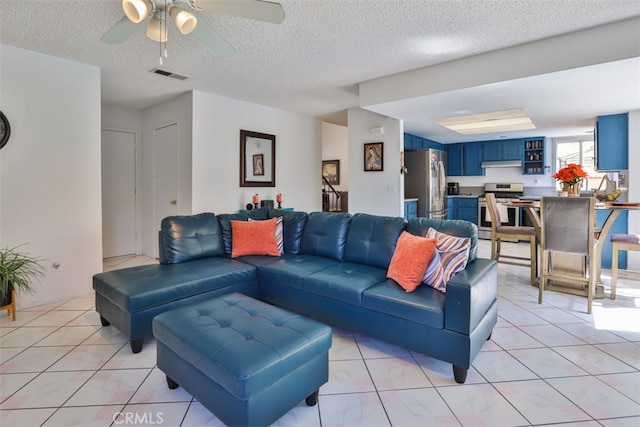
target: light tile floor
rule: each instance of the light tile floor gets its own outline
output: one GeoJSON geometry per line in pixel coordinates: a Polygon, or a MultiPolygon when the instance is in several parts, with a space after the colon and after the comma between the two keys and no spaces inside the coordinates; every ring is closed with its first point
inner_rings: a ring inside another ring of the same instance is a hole
{"type": "MultiPolygon", "coordinates": [[[[486,342],[469,373],[466,385],[455,384],[449,364],[361,335],[336,328],[330,353],[330,380],[321,388],[318,406],[308,407],[302,402],[275,424],[283,426],[521,426],[538,425],[589,426],[640,426],[640,283],[628,281],[620,282],[617,301],[606,299],[596,300],[592,316],[586,314],[586,299],[580,297],[546,291],[543,304],[537,304],[537,289],[527,284],[528,270],[520,267],[499,265],[499,320],[490,340],[486,342]]],[[[114,425],[211,426],[222,425],[217,419],[182,389],[168,390],[163,373],[155,367],[155,341],[147,340],[141,353],[132,355],[125,336],[112,327],[101,327],[92,295],[20,311],[14,323],[4,316],[0,318],[0,426],[105,426],[114,425]]],[[[107,260],[105,270],[156,261],[142,257],[107,260]]],[[[480,241],[480,255],[486,257],[489,253],[489,241],[480,241]]],[[[608,297],[609,272],[604,272],[605,289],[608,297]]],[[[516,248],[525,252],[528,246],[523,244],[516,248]]],[[[506,250],[515,248],[515,244],[505,244],[506,250]]]]}

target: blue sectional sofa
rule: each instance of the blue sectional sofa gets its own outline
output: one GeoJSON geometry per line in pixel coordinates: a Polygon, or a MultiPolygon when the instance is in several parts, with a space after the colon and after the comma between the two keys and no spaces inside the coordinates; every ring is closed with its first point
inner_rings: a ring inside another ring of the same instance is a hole
{"type": "Polygon", "coordinates": [[[95,274],[93,281],[97,309],[105,326],[112,324],[129,336],[133,353],[141,351],[144,338],[152,335],[152,318],[162,312],[232,292],[238,292],[330,324],[368,335],[452,363],[455,381],[464,383],[468,369],[483,344],[490,336],[497,319],[497,265],[493,260],[477,258],[477,226],[469,222],[421,218],[409,219],[361,214],[284,211],[264,208],[244,213],[215,215],[211,213],[164,218],[159,232],[160,264],[135,267],[95,274]],[[444,293],[424,284],[409,294],[386,275],[398,238],[403,231],[423,237],[430,226],[443,233],[472,239],[468,264],[464,270],[451,278],[444,293]],[[231,258],[232,237],[231,220],[260,220],[283,216],[283,239],[284,253],[280,256],[246,256],[231,258]]]}

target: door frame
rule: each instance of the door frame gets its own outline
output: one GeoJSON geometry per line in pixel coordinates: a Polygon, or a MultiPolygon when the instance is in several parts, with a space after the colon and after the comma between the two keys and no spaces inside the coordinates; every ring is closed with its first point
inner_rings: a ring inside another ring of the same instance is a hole
{"type": "Polygon", "coordinates": [[[110,127],[101,127],[101,131],[122,132],[132,133],[135,137],[135,166],[136,170],[135,175],[135,181],[134,185],[135,189],[135,231],[136,235],[135,244],[136,255],[142,254],[142,187],[142,144],[141,131],[133,129],[110,127]]]}

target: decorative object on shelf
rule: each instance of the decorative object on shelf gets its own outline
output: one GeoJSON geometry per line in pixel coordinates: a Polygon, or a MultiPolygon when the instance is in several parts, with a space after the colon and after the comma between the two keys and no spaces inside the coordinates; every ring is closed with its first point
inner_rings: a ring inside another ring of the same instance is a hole
{"type": "Polygon", "coordinates": [[[275,148],[276,137],[273,135],[244,130],[240,130],[240,187],[275,187],[276,153],[275,148]]]}
{"type": "Polygon", "coordinates": [[[364,143],[364,171],[383,171],[383,142],[377,142],[375,143],[364,143]]]}
{"type": "Polygon", "coordinates": [[[274,207],[274,201],[269,199],[268,199],[260,201],[260,206],[262,207],[266,207],[270,209],[273,209],[274,207]]]}
{"type": "Polygon", "coordinates": [[[580,164],[571,163],[561,169],[552,176],[562,183],[563,187],[562,191],[566,191],[569,197],[580,197],[580,185],[582,180],[588,176],[580,164]]]}
{"type": "Polygon", "coordinates": [[[252,200],[255,209],[258,209],[259,201],[259,196],[257,193],[253,195],[252,200]]]}
{"type": "Polygon", "coordinates": [[[276,200],[278,204],[278,209],[280,209],[282,208],[281,204],[282,205],[283,198],[281,193],[278,193],[276,197],[276,200]]]}
{"type": "Polygon", "coordinates": [[[253,204],[249,203],[247,203],[245,207],[246,207],[246,210],[250,210],[249,211],[253,209],[253,204]]]}
{"type": "Polygon", "coordinates": [[[322,175],[330,185],[340,185],[340,160],[327,160],[322,162],[322,175]]]}
{"type": "Polygon", "coordinates": [[[4,147],[8,141],[11,131],[9,122],[7,118],[1,110],[0,112],[0,149],[4,147]]]}
{"type": "Polygon", "coordinates": [[[34,294],[34,290],[31,286],[34,281],[38,281],[43,278],[46,272],[45,267],[40,263],[44,260],[40,258],[31,256],[23,252],[18,252],[18,247],[10,248],[0,249],[0,309],[6,309],[8,314],[15,320],[16,300],[15,301],[16,291],[23,291],[34,294]]]}

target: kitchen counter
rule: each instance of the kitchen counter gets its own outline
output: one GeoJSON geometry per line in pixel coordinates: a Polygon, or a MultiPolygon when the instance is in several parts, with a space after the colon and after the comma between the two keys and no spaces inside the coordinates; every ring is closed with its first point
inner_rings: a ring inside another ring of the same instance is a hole
{"type": "Polygon", "coordinates": [[[405,198],[404,201],[407,202],[416,202],[420,200],[417,198],[405,198]]]}
{"type": "Polygon", "coordinates": [[[476,198],[480,197],[479,195],[465,194],[460,194],[458,195],[449,195],[446,197],[459,198],[464,198],[462,197],[469,198],[476,198]]]}

